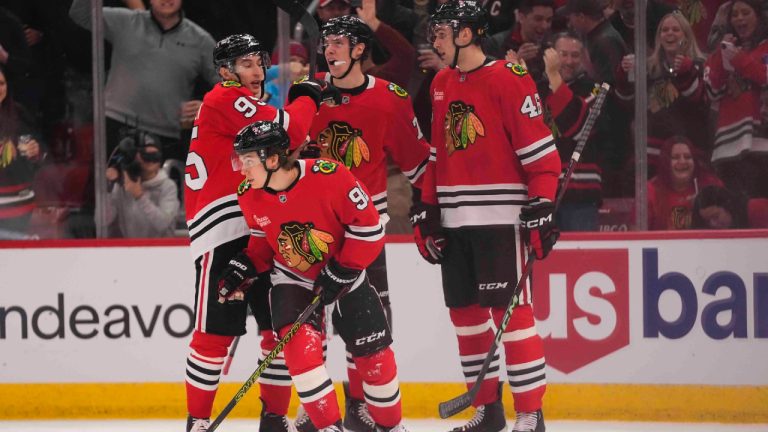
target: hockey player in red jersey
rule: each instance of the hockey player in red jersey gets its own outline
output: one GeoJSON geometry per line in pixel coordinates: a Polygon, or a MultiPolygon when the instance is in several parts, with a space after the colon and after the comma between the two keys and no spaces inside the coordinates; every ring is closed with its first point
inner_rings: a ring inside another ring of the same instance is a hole
{"type": "MultiPolygon", "coordinates": [[[[322,106],[314,120],[310,131],[311,143],[322,157],[340,161],[364,184],[371,194],[372,203],[382,216],[384,226],[387,220],[387,161],[389,156],[414,186],[414,197],[420,196],[418,188],[429,158],[429,147],[422,134],[414,114],[410,98],[405,90],[395,84],[362,72],[362,63],[369,54],[373,37],[372,31],[364,21],[356,16],[346,15],[329,20],[322,28],[323,51],[331,72],[317,76],[339,88],[343,102],[337,106],[322,106]]],[[[352,356],[347,353],[348,382],[344,426],[348,432],[369,432],[375,429],[367,409],[360,375],[351,361],[352,356]]],[[[385,254],[383,250],[367,270],[369,280],[378,293],[391,323],[391,313],[385,254]]],[[[314,431],[306,416],[299,416],[296,425],[300,432],[314,431]]]]}
{"type": "MultiPolygon", "coordinates": [[[[303,143],[321,101],[333,96],[335,89],[323,82],[309,81],[292,86],[289,92],[290,104],[282,111],[260,102],[269,55],[251,35],[240,34],[228,37],[218,42],[214,50],[214,61],[223,80],[206,94],[194,124],[185,175],[185,208],[196,272],[195,327],[186,364],[186,385],[188,414],[187,431],[197,432],[206,431],[228,347],[234,338],[245,333],[246,306],[244,302],[235,304],[219,303],[216,292],[219,279],[225,270],[232,270],[228,264],[242,259],[238,254],[247,244],[249,232],[234,192],[243,177],[231,169],[232,144],[239,129],[259,119],[274,121],[284,127],[293,142],[303,143]]],[[[263,406],[261,430],[290,430],[285,416],[290,395],[290,378],[280,367],[279,358],[260,382],[263,406]]],[[[269,352],[276,343],[270,324],[269,310],[259,298],[267,295],[266,279],[262,278],[260,286],[251,290],[252,307],[262,336],[262,352],[269,352]]]]}
{"type": "MultiPolygon", "coordinates": [[[[434,48],[448,67],[439,72],[433,80],[430,91],[433,109],[432,140],[432,158],[425,174],[421,205],[415,206],[412,213],[416,241],[420,252],[429,262],[441,264],[444,299],[457,335],[461,363],[468,388],[473,385],[494,338],[491,319],[499,326],[527,256],[527,244],[542,259],[550,251],[558,235],[552,215],[560,165],[554,141],[543,119],[541,102],[533,80],[522,66],[487,58],[480,45],[488,27],[487,12],[474,0],[449,0],[431,16],[430,30],[434,48]]],[[[543,346],[534,326],[530,287],[528,282],[520,297],[520,302],[503,333],[507,377],[513,394],[517,416],[513,432],[543,432],[544,424],[541,408],[546,384],[543,346]]],[[[497,353],[473,404],[476,408],[475,418],[453,431],[492,432],[507,431],[499,381],[501,369],[497,353]]]]}
{"type": "MultiPolygon", "coordinates": [[[[269,297],[273,326],[280,336],[284,336],[315,295],[320,295],[324,305],[333,304],[332,320],[363,378],[365,391],[377,403],[369,408],[376,425],[375,431],[406,432],[401,423],[401,402],[394,355],[390,347],[392,340],[385,313],[377,294],[368,281],[366,270],[384,248],[384,230],[381,219],[364,186],[341,163],[322,159],[293,160],[289,158],[289,138],[277,123],[260,121],[243,128],[235,142],[236,166],[246,177],[238,189],[238,200],[250,229],[251,236],[243,261],[263,277],[267,271],[272,271],[269,297]]],[[[285,362],[304,409],[321,432],[344,431],[334,388],[324,365],[321,326],[321,311],[317,310],[285,346],[285,362]]],[[[218,291],[223,300],[242,298],[242,277],[228,282],[218,291]]]]}

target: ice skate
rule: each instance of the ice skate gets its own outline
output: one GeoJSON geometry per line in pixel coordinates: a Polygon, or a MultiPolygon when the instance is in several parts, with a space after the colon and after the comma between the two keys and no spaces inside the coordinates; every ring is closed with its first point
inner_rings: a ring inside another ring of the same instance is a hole
{"type": "Polygon", "coordinates": [[[545,427],[542,410],[540,408],[538,411],[532,412],[521,412],[517,413],[515,423],[512,432],[545,432],[545,427]]]}
{"type": "Polygon", "coordinates": [[[504,409],[500,399],[495,402],[477,407],[475,414],[465,425],[452,429],[451,432],[501,432],[506,431],[507,425],[505,417],[504,409]]]}
{"type": "Polygon", "coordinates": [[[210,425],[210,418],[195,418],[189,415],[188,414],[186,430],[188,432],[206,432],[210,425]]]}
{"type": "Polygon", "coordinates": [[[376,432],[409,432],[405,426],[401,424],[399,424],[391,428],[389,428],[381,426],[377,426],[376,432]]]}
{"type": "Polygon", "coordinates": [[[378,430],[374,421],[367,409],[366,402],[348,397],[347,397],[345,405],[346,405],[346,412],[343,424],[346,431],[349,432],[377,432],[378,430]]]}
{"type": "Polygon", "coordinates": [[[297,432],[296,427],[288,420],[286,416],[272,413],[266,411],[265,406],[262,401],[262,408],[259,426],[259,432],[297,432]]]}
{"type": "Polygon", "coordinates": [[[301,404],[297,411],[297,415],[294,424],[298,432],[318,432],[308,415],[301,404]]]}
{"type": "Polygon", "coordinates": [[[345,432],[345,430],[343,426],[341,421],[338,421],[336,424],[328,426],[319,430],[318,432],[345,432]]]}

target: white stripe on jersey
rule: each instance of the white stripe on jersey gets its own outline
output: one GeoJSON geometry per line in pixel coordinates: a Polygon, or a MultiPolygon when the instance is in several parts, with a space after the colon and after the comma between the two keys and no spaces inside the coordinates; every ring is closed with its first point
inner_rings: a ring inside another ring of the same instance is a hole
{"type": "Polygon", "coordinates": [[[357,226],[349,225],[345,227],[345,238],[369,242],[376,242],[384,237],[384,228],[381,223],[381,218],[379,222],[376,226],[357,226]]]}
{"type": "Polygon", "coordinates": [[[522,165],[526,165],[531,163],[556,150],[555,142],[552,136],[548,135],[530,145],[515,151],[522,165]]]}
{"type": "Polygon", "coordinates": [[[235,239],[249,235],[249,230],[237,201],[237,194],[231,194],[213,201],[200,210],[193,218],[188,220],[189,233],[192,253],[195,258],[207,252],[220,245],[235,239]]]}
{"type": "Polygon", "coordinates": [[[437,198],[441,209],[442,225],[447,228],[456,228],[466,226],[504,225],[513,225],[519,223],[519,216],[520,208],[528,202],[527,186],[521,184],[511,184],[475,185],[437,186],[437,198]]]}

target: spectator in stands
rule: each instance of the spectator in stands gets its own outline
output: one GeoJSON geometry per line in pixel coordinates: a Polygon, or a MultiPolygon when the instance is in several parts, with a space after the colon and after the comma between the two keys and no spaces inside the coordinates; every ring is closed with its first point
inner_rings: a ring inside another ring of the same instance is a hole
{"type": "MultiPolygon", "coordinates": [[[[277,108],[283,108],[286,99],[286,95],[281,93],[277,80],[281,66],[277,51],[274,51],[271,58],[271,66],[267,71],[265,79],[265,93],[262,100],[277,108]]],[[[306,48],[300,43],[292,40],[289,45],[289,61],[283,65],[288,67],[289,73],[288,80],[293,83],[309,73],[308,56],[306,48]]]]}
{"type": "MultiPolygon", "coordinates": [[[[564,32],[556,34],[552,40],[553,48],[548,48],[543,55],[546,79],[537,82],[537,87],[545,106],[545,116],[555,138],[564,171],[567,167],[576,144],[576,136],[582,129],[595,93],[599,87],[586,73],[584,66],[586,51],[583,43],[579,36],[571,32],[564,32]]],[[[600,128],[594,128],[576,167],[556,216],[559,228],[564,231],[598,231],[598,210],[602,201],[602,169],[598,163],[601,141],[600,128]]]]}
{"type": "Polygon", "coordinates": [[[362,66],[363,72],[395,83],[403,88],[407,88],[417,55],[414,47],[397,30],[380,20],[377,15],[376,0],[361,0],[361,7],[356,8],[357,15],[371,28],[375,37],[372,50],[372,54],[365,59],[362,66]],[[388,59],[376,52],[381,48],[388,53],[388,59]]]}
{"type": "Polygon", "coordinates": [[[26,233],[35,203],[35,196],[31,186],[39,164],[42,160],[44,155],[41,151],[41,147],[34,134],[36,134],[31,117],[22,106],[15,102],[10,95],[8,81],[5,67],[0,64],[0,238],[22,236],[26,233]]]}
{"type": "Polygon", "coordinates": [[[107,223],[114,226],[116,237],[144,238],[165,237],[173,236],[173,229],[180,206],[177,187],[162,169],[163,157],[160,145],[150,134],[140,132],[136,134],[140,141],[137,148],[136,138],[124,136],[118,150],[132,148],[136,152],[134,162],[124,164],[120,167],[110,166],[106,171],[106,178],[110,183],[111,189],[107,203],[107,223]],[[132,143],[125,143],[129,139],[132,143]]]}
{"type": "Polygon", "coordinates": [[[570,28],[585,39],[587,48],[594,72],[593,76],[598,82],[615,83],[615,71],[622,58],[628,51],[623,39],[604,16],[605,2],[601,0],[568,0],[567,4],[557,12],[568,17],[568,24],[570,28]]]}
{"type": "Polygon", "coordinates": [[[695,197],[701,188],[710,185],[722,185],[721,181],[705,169],[695,154],[695,147],[687,137],[676,136],[670,138],[664,142],[661,151],[658,173],[655,177],[648,181],[648,228],[652,230],[677,230],[690,228],[693,203],[695,197]]]}
{"type": "MultiPolygon", "coordinates": [[[[614,3],[615,11],[610,15],[609,19],[611,24],[621,36],[630,52],[634,52],[635,3],[635,0],[616,0],[614,3]]],[[[666,4],[661,0],[648,0],[646,6],[646,25],[647,45],[650,49],[654,44],[654,36],[663,16],[676,10],[676,6],[666,4]]]]}
{"type": "MultiPolygon", "coordinates": [[[[591,66],[588,70],[597,83],[607,83],[613,86],[616,81],[615,72],[622,58],[628,51],[623,39],[604,16],[605,0],[569,0],[565,6],[557,10],[557,15],[567,16],[569,28],[582,37],[585,43],[591,66]]],[[[607,197],[624,196],[632,193],[634,180],[631,171],[626,168],[632,154],[631,139],[631,129],[627,126],[631,124],[632,115],[621,109],[613,98],[608,98],[604,107],[600,134],[605,137],[604,144],[610,144],[610,148],[606,148],[603,155],[603,192],[607,197]]]]}
{"type": "Polygon", "coordinates": [[[763,113],[768,111],[768,99],[765,88],[768,83],[768,66],[765,61],[768,56],[768,20],[765,15],[762,0],[736,0],[729,6],[726,32],[719,46],[706,63],[707,71],[704,75],[710,98],[719,103],[712,161],[720,177],[728,188],[745,192],[751,197],[768,197],[768,184],[765,180],[765,174],[768,170],[768,125],[763,119],[763,113]]]}
{"type": "Polygon", "coordinates": [[[757,228],[768,228],[768,198],[755,198],[749,199],[741,193],[729,190],[715,185],[703,188],[696,197],[694,204],[691,229],[734,229],[757,228]]]}
{"type": "MultiPolygon", "coordinates": [[[[181,11],[181,0],[150,0],[150,11],[103,7],[105,37],[113,44],[111,65],[105,89],[107,125],[107,154],[111,153],[118,142],[119,130],[125,126],[134,127],[159,136],[163,151],[166,157],[185,161],[187,149],[181,142],[182,126],[190,127],[201,101],[189,100],[193,93],[196,77],[203,77],[211,86],[219,80],[213,66],[212,55],[215,42],[209,34],[196,24],[183,17],[181,11]]],[[[86,0],[74,0],[69,11],[71,18],[82,27],[91,28],[90,2],[86,0]]]]}
{"type": "MultiPolygon", "coordinates": [[[[21,94],[22,85],[25,77],[28,74],[31,62],[29,51],[22,24],[18,17],[9,10],[4,7],[0,7],[0,65],[4,66],[5,74],[7,77],[7,81],[11,83],[11,88],[14,95],[21,94]]],[[[23,103],[23,100],[16,100],[17,103],[23,103]]]]}
{"type": "Polygon", "coordinates": [[[544,47],[543,42],[549,37],[554,13],[554,0],[521,0],[516,13],[516,24],[512,29],[498,33],[486,39],[483,43],[484,52],[498,59],[504,59],[512,52],[518,61],[522,60],[534,78],[539,78],[544,71],[543,54],[544,47]]]}
{"type": "MultiPolygon", "coordinates": [[[[708,112],[709,107],[705,102],[705,90],[703,82],[703,73],[705,57],[700,50],[689,23],[680,12],[673,12],[663,17],[655,33],[654,47],[647,61],[648,117],[648,153],[649,177],[654,176],[658,161],[661,145],[668,138],[675,135],[687,136],[701,150],[709,149],[711,140],[707,126],[708,112]]],[[[617,73],[616,96],[624,102],[628,112],[634,108],[634,78],[635,62],[635,54],[629,54],[622,59],[621,66],[617,73]]]]}

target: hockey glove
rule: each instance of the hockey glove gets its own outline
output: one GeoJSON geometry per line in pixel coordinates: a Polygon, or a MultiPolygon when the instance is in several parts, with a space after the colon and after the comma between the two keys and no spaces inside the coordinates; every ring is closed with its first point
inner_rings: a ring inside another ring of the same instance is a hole
{"type": "Polygon", "coordinates": [[[246,292],[250,286],[257,278],[257,274],[255,266],[244,252],[240,252],[231,258],[227,266],[222,272],[219,278],[218,285],[218,303],[243,301],[246,292]]]}
{"type": "Polygon", "coordinates": [[[560,234],[554,221],[554,214],[555,206],[553,202],[538,197],[530,200],[527,205],[523,206],[520,213],[521,231],[524,241],[533,248],[535,255],[537,259],[542,259],[546,257],[552,249],[560,234]]]}
{"type": "Polygon", "coordinates": [[[315,79],[308,79],[293,84],[289,89],[288,96],[288,102],[291,103],[297,98],[303,96],[309,97],[315,101],[318,109],[322,103],[337,105],[341,104],[341,92],[333,85],[323,80],[315,79]]]}
{"type": "Polygon", "coordinates": [[[314,285],[314,294],[320,296],[321,300],[324,305],[332,304],[345,293],[345,289],[349,287],[358,279],[362,272],[362,270],[347,268],[341,265],[332,258],[322,270],[315,280],[314,285]]]}
{"type": "Polygon", "coordinates": [[[321,150],[319,146],[316,141],[310,141],[300,150],[299,154],[299,158],[304,159],[315,159],[321,157],[321,150]]]}
{"type": "Polygon", "coordinates": [[[423,258],[428,262],[432,264],[439,264],[442,260],[444,255],[443,253],[447,243],[440,224],[440,211],[439,206],[417,202],[411,207],[410,217],[414,232],[414,238],[419,251],[423,258]]]}

